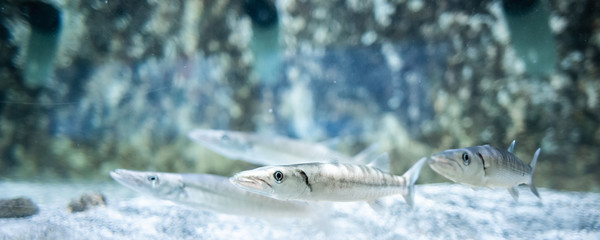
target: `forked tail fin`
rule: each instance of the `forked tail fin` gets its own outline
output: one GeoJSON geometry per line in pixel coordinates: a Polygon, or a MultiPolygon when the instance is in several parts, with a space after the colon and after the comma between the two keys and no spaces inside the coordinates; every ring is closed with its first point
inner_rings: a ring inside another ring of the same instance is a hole
{"type": "Polygon", "coordinates": [[[541,148],[538,148],[534,155],[532,162],[530,163],[531,171],[531,178],[529,184],[530,189],[540,200],[541,198],[533,182],[533,175],[538,158],[541,150],[541,148]]]}
{"type": "Polygon", "coordinates": [[[424,157],[423,157],[416,163],[406,172],[401,176],[406,180],[406,187],[402,194],[403,197],[409,206],[413,207],[414,203],[414,184],[417,180],[419,176],[422,167],[428,158],[424,157]]]}

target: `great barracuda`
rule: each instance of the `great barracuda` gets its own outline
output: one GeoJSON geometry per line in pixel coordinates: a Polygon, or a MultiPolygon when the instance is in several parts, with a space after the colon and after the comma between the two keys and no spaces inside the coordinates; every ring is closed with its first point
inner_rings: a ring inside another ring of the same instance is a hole
{"type": "Polygon", "coordinates": [[[395,194],[401,194],[409,205],[413,205],[414,185],[427,158],[422,158],[402,176],[394,176],[379,169],[389,169],[389,159],[386,152],[369,165],[335,163],[314,163],[280,166],[268,166],[241,172],[235,175],[230,179],[233,184],[243,189],[281,200],[331,201],[367,201],[376,210],[378,205],[376,200],[382,197],[395,194]]]}
{"type": "Polygon", "coordinates": [[[515,141],[513,141],[508,150],[498,149],[487,145],[470,147],[459,149],[453,149],[432,155],[428,161],[428,163],[433,170],[452,181],[475,187],[506,187],[516,202],[518,199],[518,185],[523,184],[528,184],[531,190],[537,197],[541,199],[537,190],[533,182],[533,174],[537,160],[541,150],[542,149],[538,148],[530,164],[526,164],[513,154],[515,141]]]}
{"type": "Polygon", "coordinates": [[[147,172],[118,169],[110,172],[111,177],[123,185],[136,191],[154,196],[155,197],[168,200],[191,207],[204,209],[222,213],[255,217],[311,217],[315,212],[315,208],[307,203],[299,201],[282,201],[245,191],[234,186],[230,183],[227,177],[205,174],[181,174],[157,172],[147,172]]]}
{"type": "Polygon", "coordinates": [[[377,151],[378,145],[374,144],[360,153],[353,157],[348,156],[333,150],[321,143],[315,143],[292,139],[279,136],[267,136],[263,135],[232,131],[201,129],[197,129],[188,133],[188,137],[199,144],[228,158],[242,160],[256,164],[263,165],[282,165],[306,163],[319,161],[328,162],[344,162],[363,163],[368,159],[372,159],[377,151]]]}

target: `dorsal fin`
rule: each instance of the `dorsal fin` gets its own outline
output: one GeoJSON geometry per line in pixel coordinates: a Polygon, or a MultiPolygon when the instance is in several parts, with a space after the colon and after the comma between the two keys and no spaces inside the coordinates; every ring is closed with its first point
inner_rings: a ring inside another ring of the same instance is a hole
{"type": "Polygon", "coordinates": [[[511,153],[514,153],[514,146],[516,142],[516,140],[513,140],[511,144],[508,148],[507,151],[511,153]]]}
{"type": "Polygon", "coordinates": [[[366,166],[368,166],[376,168],[385,172],[389,172],[390,170],[390,161],[389,156],[387,152],[385,152],[379,155],[366,166]]]}

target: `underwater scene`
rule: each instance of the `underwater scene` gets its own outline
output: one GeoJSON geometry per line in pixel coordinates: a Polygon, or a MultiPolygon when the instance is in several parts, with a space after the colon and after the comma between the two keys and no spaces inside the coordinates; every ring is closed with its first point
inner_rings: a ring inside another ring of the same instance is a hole
{"type": "Polygon", "coordinates": [[[600,1],[588,0],[215,0],[0,0],[0,239],[504,239],[600,239],[600,1]]]}

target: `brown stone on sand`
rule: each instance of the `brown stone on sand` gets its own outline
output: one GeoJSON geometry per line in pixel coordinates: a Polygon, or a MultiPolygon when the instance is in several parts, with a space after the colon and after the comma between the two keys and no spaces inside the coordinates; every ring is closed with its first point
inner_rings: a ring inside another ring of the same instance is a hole
{"type": "Polygon", "coordinates": [[[88,210],[92,207],[97,206],[106,206],[106,199],[104,195],[100,193],[84,193],[79,199],[73,200],[69,203],[68,208],[72,213],[75,212],[82,212],[88,210]]]}
{"type": "Polygon", "coordinates": [[[39,208],[31,199],[23,197],[8,199],[0,199],[0,218],[13,218],[26,217],[34,215],[39,212],[39,208]]]}

